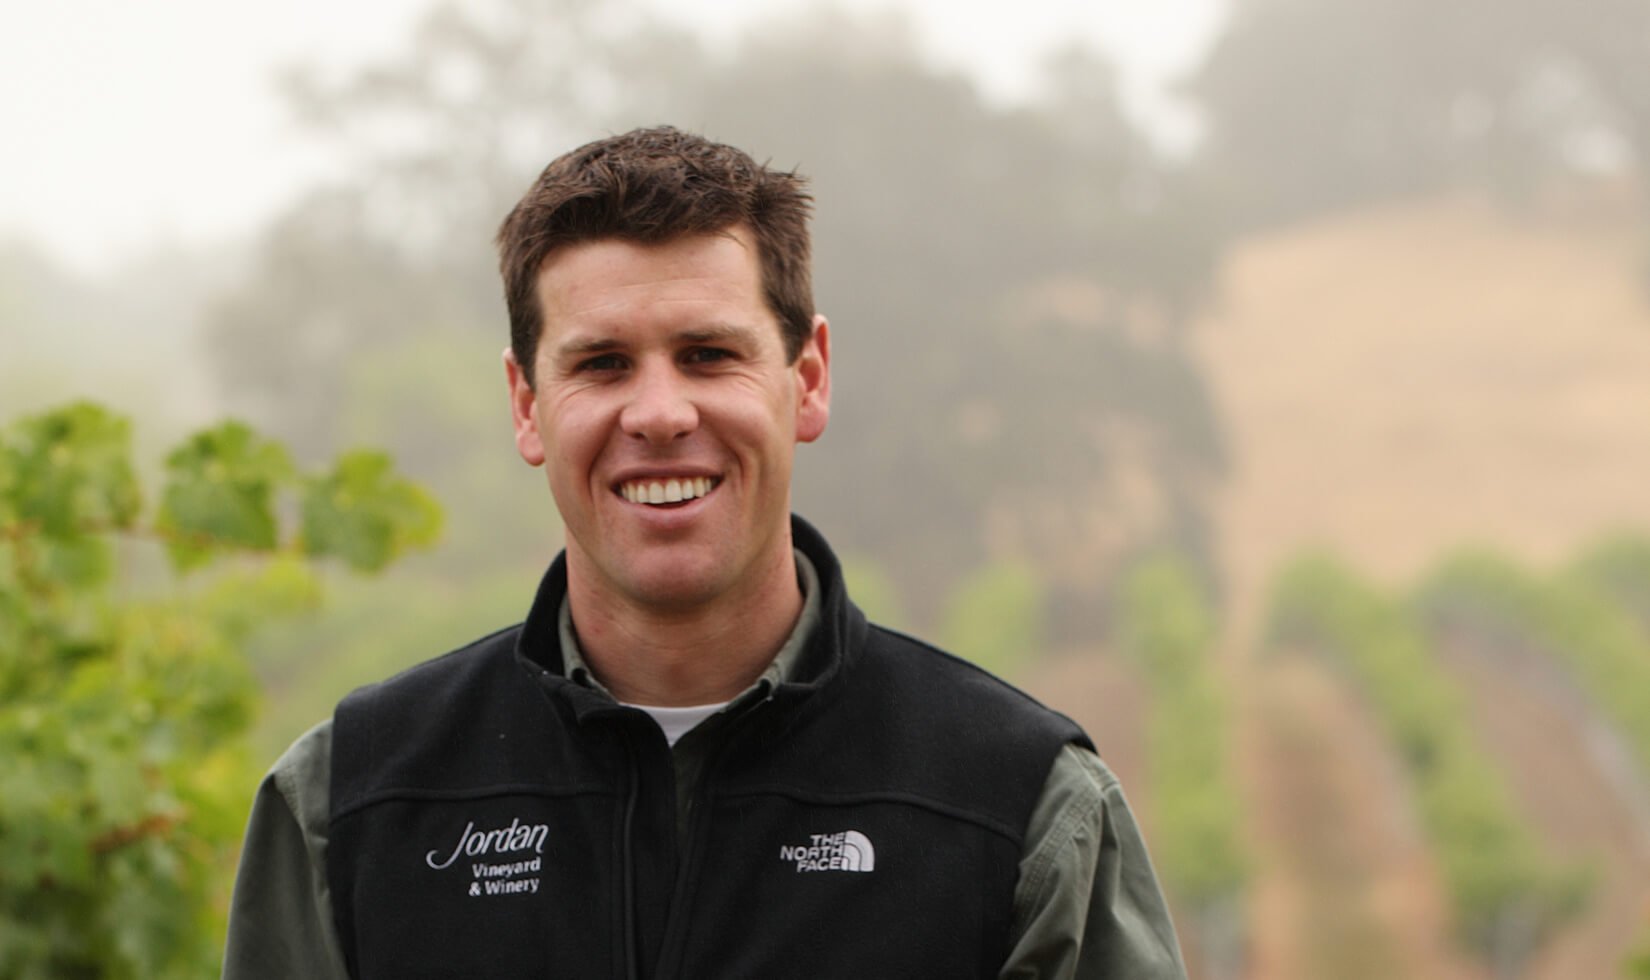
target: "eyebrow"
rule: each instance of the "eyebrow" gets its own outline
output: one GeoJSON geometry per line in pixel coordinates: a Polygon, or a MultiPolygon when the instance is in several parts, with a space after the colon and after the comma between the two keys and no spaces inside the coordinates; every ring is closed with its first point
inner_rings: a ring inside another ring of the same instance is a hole
{"type": "Polygon", "coordinates": [[[693,344],[699,344],[748,340],[756,333],[751,327],[729,324],[714,324],[707,327],[682,331],[673,336],[677,341],[693,344]]]}
{"type": "Polygon", "coordinates": [[[577,338],[564,342],[555,349],[555,355],[560,358],[574,358],[587,355],[607,352],[621,348],[622,344],[614,338],[589,337],[587,338],[577,338]]]}

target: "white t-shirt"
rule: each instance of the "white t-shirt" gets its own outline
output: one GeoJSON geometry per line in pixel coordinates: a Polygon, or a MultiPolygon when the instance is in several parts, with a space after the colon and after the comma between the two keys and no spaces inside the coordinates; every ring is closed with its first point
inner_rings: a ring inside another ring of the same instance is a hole
{"type": "Polygon", "coordinates": [[[651,716],[663,731],[669,745],[673,747],[680,738],[707,718],[725,708],[730,702],[726,701],[714,704],[682,707],[664,707],[625,703],[627,706],[636,708],[645,712],[651,716]]]}

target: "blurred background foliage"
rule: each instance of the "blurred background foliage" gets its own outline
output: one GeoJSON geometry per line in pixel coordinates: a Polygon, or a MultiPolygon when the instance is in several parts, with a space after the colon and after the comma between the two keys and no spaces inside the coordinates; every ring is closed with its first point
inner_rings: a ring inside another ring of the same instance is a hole
{"type": "Polygon", "coordinates": [[[159,501],[151,503],[132,465],[129,420],[90,402],[18,419],[0,431],[0,649],[0,778],[0,975],[20,977],[130,977],[210,975],[216,971],[231,861],[251,798],[246,740],[261,694],[245,649],[257,629],[315,608],[322,591],[322,563],[333,559],[358,572],[377,572],[405,551],[434,543],[440,509],[422,489],[395,474],[378,453],[343,454],[330,471],[303,474],[281,446],[234,422],[200,432],[167,456],[159,501]]]}
{"type": "Polygon", "coordinates": [[[337,165],[244,242],[169,247],[96,277],[68,272],[24,240],[0,243],[0,739],[0,977],[212,975],[239,827],[259,771],[347,691],[519,618],[561,534],[541,477],[521,467],[509,438],[499,358],[507,333],[490,241],[497,222],[550,157],[600,134],[665,121],[740,145],[814,182],[817,303],[833,322],[836,398],[828,437],[799,454],[795,504],[843,553],[852,590],[875,619],[933,639],[1015,680],[1085,723],[1137,801],[1196,977],[1591,977],[1650,970],[1650,458],[1650,219],[1642,186],[1650,144],[1650,8],[1637,1],[1230,0],[1222,29],[1176,90],[1201,135],[1172,152],[1126,111],[1108,53],[1075,43],[1048,53],[1041,95],[1013,104],[985,98],[971,77],[934,66],[898,18],[815,7],[717,47],[622,0],[489,0],[432,4],[417,30],[352,71],[289,70],[280,85],[302,133],[337,165]]]}

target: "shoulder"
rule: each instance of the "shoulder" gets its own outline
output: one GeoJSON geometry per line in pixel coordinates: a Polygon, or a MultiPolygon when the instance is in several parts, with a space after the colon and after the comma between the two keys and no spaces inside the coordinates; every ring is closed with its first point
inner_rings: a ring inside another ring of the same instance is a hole
{"type": "Polygon", "coordinates": [[[475,685],[510,661],[522,626],[517,624],[493,632],[466,645],[408,668],[384,680],[357,688],[344,698],[340,705],[341,710],[347,705],[381,705],[439,697],[444,700],[475,685]]]}
{"type": "Polygon", "coordinates": [[[857,669],[866,673],[866,683],[886,685],[901,699],[900,710],[915,712],[917,717],[941,728],[960,727],[996,738],[1008,738],[1020,733],[1051,739],[1057,744],[1073,743],[1088,746],[1087,738],[1075,723],[999,677],[932,644],[901,632],[871,624],[864,651],[857,669]]]}
{"type": "Polygon", "coordinates": [[[519,626],[495,632],[457,650],[418,665],[388,679],[356,689],[340,701],[333,716],[331,745],[331,801],[334,817],[394,788],[421,787],[449,790],[504,778],[500,772],[517,758],[516,745],[501,752],[501,741],[520,729],[522,718],[537,720],[545,709],[544,698],[515,653],[519,626]]]}
{"type": "Polygon", "coordinates": [[[522,624],[515,624],[493,632],[440,655],[418,663],[383,680],[356,688],[346,697],[395,695],[444,688],[454,681],[484,670],[488,659],[504,653],[512,653],[522,624]]]}
{"type": "Polygon", "coordinates": [[[1116,777],[1092,751],[1070,745],[1055,760],[1028,827],[1015,895],[1010,954],[1000,977],[1086,976],[1120,976],[1182,980],[1186,977],[1173,925],[1141,836],[1116,777]]]}
{"type": "Polygon", "coordinates": [[[1066,746],[1054,760],[1031,818],[1026,859],[1022,869],[1022,880],[1035,890],[1049,876],[1059,872],[1079,852],[1098,846],[1105,835],[1106,824],[1113,814],[1128,813],[1120,782],[1094,751],[1072,743],[1066,746]]]}
{"type": "Polygon", "coordinates": [[[317,724],[298,738],[272,766],[266,778],[266,786],[277,795],[302,831],[306,841],[324,840],[328,816],[332,737],[332,721],[328,719],[317,724]]]}
{"type": "Polygon", "coordinates": [[[785,752],[805,759],[822,784],[868,793],[893,790],[980,816],[1018,841],[1055,759],[1068,744],[1089,745],[1087,737],[1075,723],[983,669],[903,633],[871,625],[858,639],[841,672],[783,716],[785,752]]]}

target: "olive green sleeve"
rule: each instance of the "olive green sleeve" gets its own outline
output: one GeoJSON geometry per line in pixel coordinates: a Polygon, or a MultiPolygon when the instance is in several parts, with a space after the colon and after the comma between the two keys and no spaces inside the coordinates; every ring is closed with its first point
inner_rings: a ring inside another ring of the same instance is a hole
{"type": "Polygon", "coordinates": [[[1186,975],[1170,915],[1138,829],[1117,779],[1093,752],[1070,745],[1056,759],[1029,823],[1014,900],[1011,951],[998,977],[1007,980],[1184,980],[1186,975]]]}
{"type": "Polygon", "coordinates": [[[231,905],[223,972],[224,980],[287,980],[298,976],[311,980],[345,980],[347,973],[333,919],[325,866],[330,783],[331,721],[327,720],[303,735],[276,763],[257,791],[245,839],[231,905]]]}

